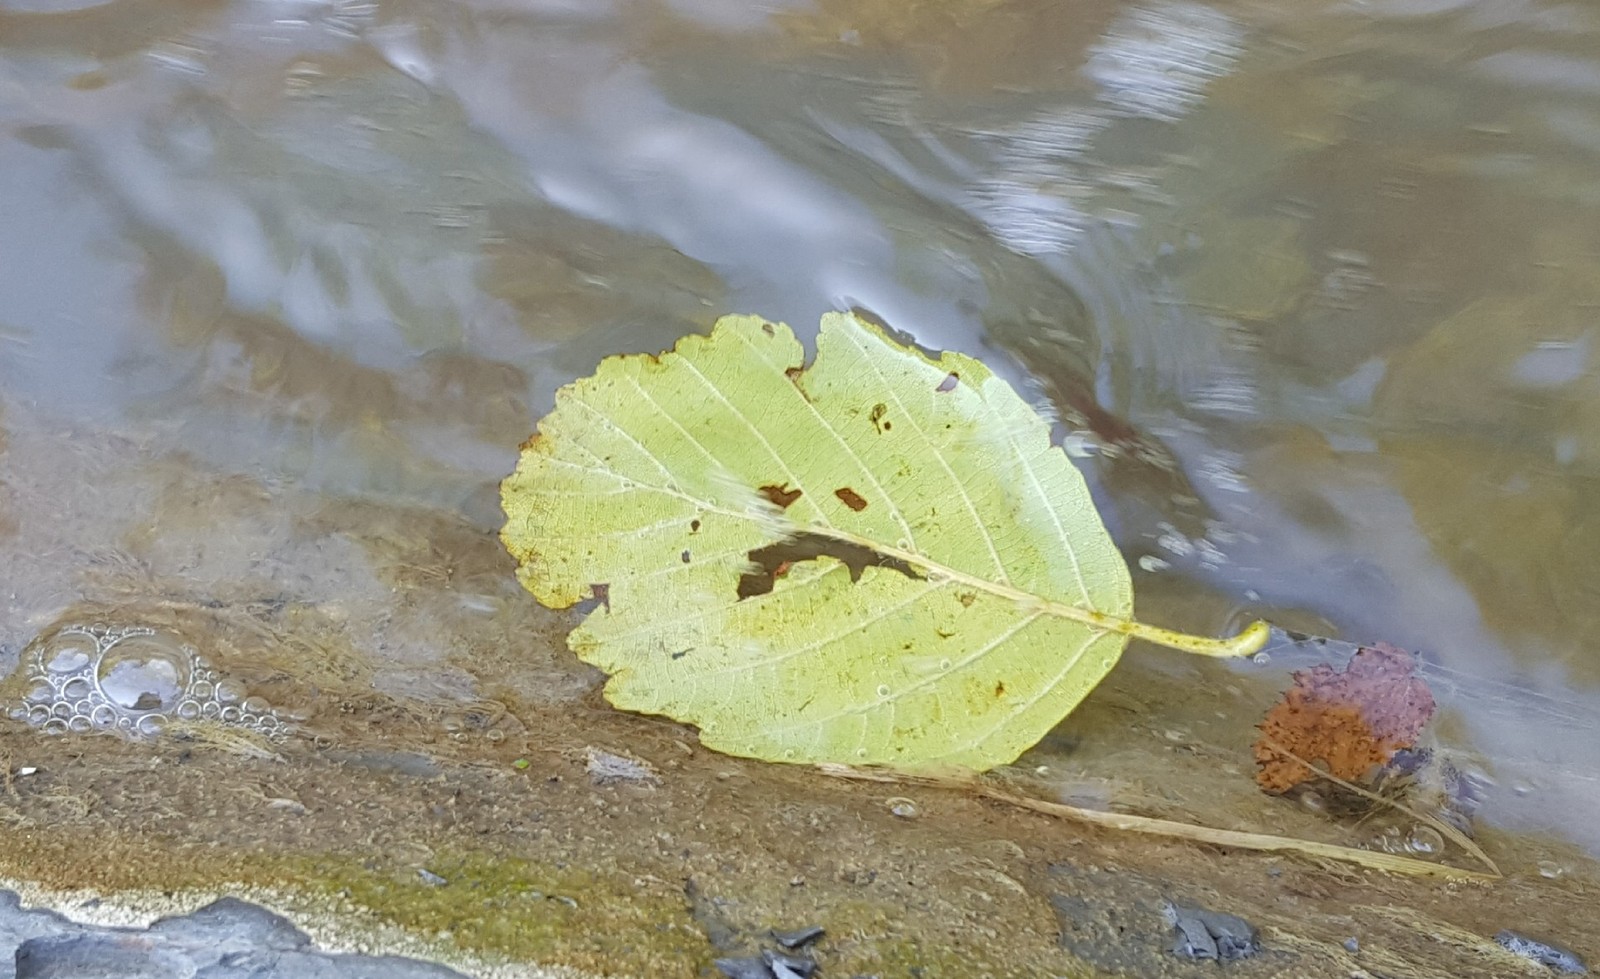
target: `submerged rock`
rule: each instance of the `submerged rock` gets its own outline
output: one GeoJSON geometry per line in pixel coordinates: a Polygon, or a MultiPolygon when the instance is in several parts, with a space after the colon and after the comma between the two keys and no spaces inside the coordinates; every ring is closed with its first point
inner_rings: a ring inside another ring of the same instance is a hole
{"type": "Polygon", "coordinates": [[[775,931],[771,933],[773,939],[780,945],[786,949],[792,950],[802,948],[821,938],[825,933],[824,927],[813,925],[797,929],[786,931],[775,931]]]}
{"type": "Polygon", "coordinates": [[[1583,959],[1571,950],[1555,944],[1536,940],[1511,930],[1503,930],[1495,936],[1495,942],[1513,953],[1536,962],[1560,973],[1582,975],[1589,974],[1583,959]]]}
{"type": "Polygon", "coordinates": [[[1229,961],[1251,957],[1260,950],[1257,931],[1253,925],[1238,916],[1197,907],[1169,904],[1166,911],[1168,919],[1178,933],[1172,951],[1180,957],[1229,961]]]}

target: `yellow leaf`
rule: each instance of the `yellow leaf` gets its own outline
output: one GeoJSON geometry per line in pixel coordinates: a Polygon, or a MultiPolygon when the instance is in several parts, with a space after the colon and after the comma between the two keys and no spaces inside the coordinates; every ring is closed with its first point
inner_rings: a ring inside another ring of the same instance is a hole
{"type": "Polygon", "coordinates": [[[747,316],[723,318],[708,336],[688,335],[664,356],[616,356],[562,391],[501,490],[508,519],[501,535],[525,585],[541,602],[560,609],[589,597],[599,602],[568,641],[578,656],[611,674],[605,694],[619,708],[670,716],[700,726],[703,744],[720,751],[777,761],[984,769],[1013,760],[1073,709],[1113,666],[1131,634],[1208,655],[1243,655],[1259,649],[1268,631],[1262,622],[1229,641],[1189,637],[1134,623],[1128,570],[1096,514],[1085,484],[1037,414],[981,362],[953,352],[932,361],[850,314],[825,316],[813,365],[788,327],[747,316]],[[760,594],[752,561],[788,546],[796,553],[760,594]]]}

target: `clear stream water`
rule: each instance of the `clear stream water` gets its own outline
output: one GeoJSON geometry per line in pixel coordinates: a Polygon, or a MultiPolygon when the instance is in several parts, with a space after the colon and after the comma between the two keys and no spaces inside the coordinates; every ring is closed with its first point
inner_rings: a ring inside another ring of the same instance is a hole
{"type": "MultiPolygon", "coordinates": [[[[526,599],[486,574],[426,602],[403,601],[336,524],[309,538],[295,528],[349,503],[460,514],[486,530],[498,525],[494,487],[556,389],[613,352],[658,350],[724,312],[753,311],[809,330],[826,309],[863,306],[930,347],[963,349],[998,364],[1058,416],[1132,562],[1148,617],[1219,632],[1259,612],[1322,634],[1421,649],[1441,704],[1439,744],[1486,782],[1485,820],[1600,846],[1600,520],[1600,9],[1552,0],[1315,0],[1306,3],[1194,2],[595,0],[0,0],[0,598],[0,668],[79,602],[236,588],[335,607],[389,690],[469,701],[485,679],[445,660],[459,616],[489,616],[526,599]]],[[[1233,673],[1262,685],[1325,653],[1284,648],[1233,673]]],[[[1137,652],[1126,669],[1169,673],[1194,667],[1137,652]]],[[[181,664],[146,694],[175,697],[181,664]]],[[[1226,671],[1205,673],[1207,699],[1228,688],[1226,671]]],[[[1153,717],[1175,740],[1199,730],[1153,717]]]]}

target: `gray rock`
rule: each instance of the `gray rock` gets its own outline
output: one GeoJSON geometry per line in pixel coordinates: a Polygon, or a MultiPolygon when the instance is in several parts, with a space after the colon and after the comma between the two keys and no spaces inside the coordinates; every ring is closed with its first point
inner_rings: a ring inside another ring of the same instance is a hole
{"type": "Polygon", "coordinates": [[[1165,915],[1178,933],[1171,951],[1184,958],[1229,961],[1251,957],[1259,951],[1258,933],[1254,926],[1234,915],[1192,906],[1168,904],[1165,915]]]}
{"type": "Polygon", "coordinates": [[[186,979],[193,974],[193,966],[183,954],[163,947],[146,936],[124,932],[85,933],[38,937],[28,940],[15,953],[15,979],[186,979]]]}
{"type": "Polygon", "coordinates": [[[717,958],[713,964],[726,979],[774,979],[774,974],[763,958],[753,956],[737,958],[717,958]]]}
{"type": "Polygon", "coordinates": [[[818,964],[813,960],[800,956],[769,950],[762,950],[762,957],[776,979],[812,979],[818,969],[818,964]]]}
{"type": "Polygon", "coordinates": [[[15,979],[14,950],[30,939],[55,935],[79,933],[84,929],[56,912],[43,909],[23,909],[16,893],[0,890],[0,979],[15,979]]]}
{"type": "Polygon", "coordinates": [[[775,941],[786,949],[792,950],[802,948],[816,941],[826,933],[822,926],[813,925],[789,931],[773,931],[771,935],[775,941]]]}
{"type": "Polygon", "coordinates": [[[265,908],[231,897],[224,897],[187,915],[163,918],[150,925],[149,932],[175,942],[197,945],[212,943],[224,943],[242,948],[258,947],[277,950],[291,950],[305,948],[311,944],[311,939],[285,918],[265,908]]]}
{"type": "Polygon", "coordinates": [[[77,924],[52,911],[22,909],[16,894],[0,890],[0,979],[468,979],[460,973],[438,964],[398,957],[335,954],[316,951],[307,935],[283,917],[267,909],[233,898],[222,898],[190,914],[159,919],[147,929],[96,927],[77,924]]]}

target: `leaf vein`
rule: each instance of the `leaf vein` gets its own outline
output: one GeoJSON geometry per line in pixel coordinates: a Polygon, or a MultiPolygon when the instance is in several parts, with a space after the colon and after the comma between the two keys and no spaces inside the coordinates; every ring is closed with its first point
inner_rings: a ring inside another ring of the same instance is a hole
{"type": "Polygon", "coordinates": [[[992,535],[978,511],[964,483],[955,473],[938,444],[932,440],[917,422],[915,414],[908,409],[892,383],[883,373],[876,360],[852,331],[844,331],[848,341],[860,351],[863,358],[877,376],[888,397],[893,400],[903,416],[916,430],[924,446],[938,462],[959,494],[979,534],[985,542],[999,578],[1002,584],[1009,585],[1010,580],[1004,564],[1000,557],[992,535]]]}

